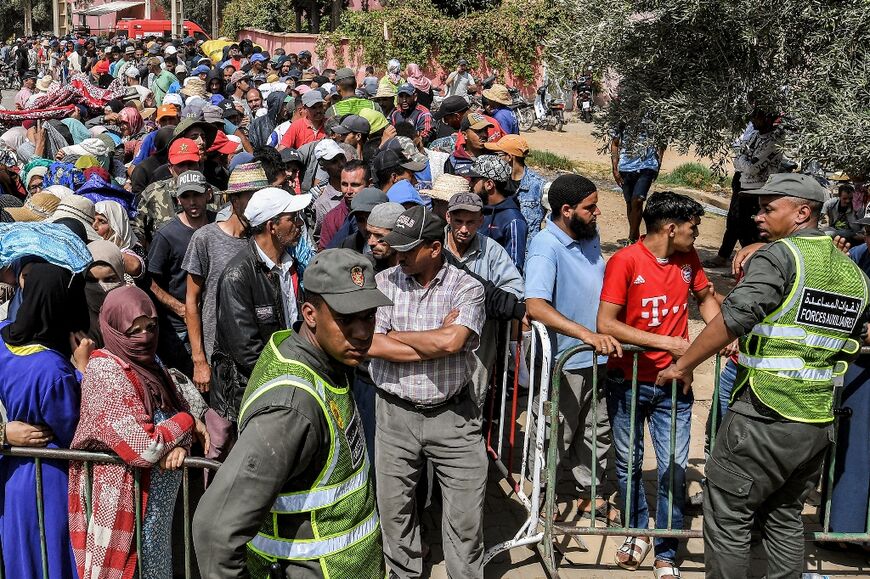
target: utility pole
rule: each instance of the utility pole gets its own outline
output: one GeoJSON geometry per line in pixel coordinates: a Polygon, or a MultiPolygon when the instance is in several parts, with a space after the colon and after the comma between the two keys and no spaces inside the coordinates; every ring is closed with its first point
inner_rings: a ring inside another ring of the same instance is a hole
{"type": "Polygon", "coordinates": [[[144,7],[144,17],[147,21],[151,19],[151,0],[145,0],[144,7]]]}
{"type": "Polygon", "coordinates": [[[212,0],[212,18],[211,35],[213,39],[219,38],[219,0],[212,0]]]}
{"type": "Polygon", "coordinates": [[[180,39],[184,37],[183,20],[184,22],[183,13],[183,0],[171,0],[170,10],[171,8],[171,34],[174,39],[180,39]]]}

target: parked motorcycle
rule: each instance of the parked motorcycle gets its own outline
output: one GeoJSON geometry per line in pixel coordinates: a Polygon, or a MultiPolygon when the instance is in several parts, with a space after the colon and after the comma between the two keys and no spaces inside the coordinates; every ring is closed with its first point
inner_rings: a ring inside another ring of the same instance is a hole
{"type": "Polygon", "coordinates": [[[547,84],[538,88],[535,106],[535,124],[539,127],[549,130],[561,131],[564,124],[564,115],[565,101],[561,98],[550,98],[547,84]]]}
{"type": "Polygon", "coordinates": [[[585,122],[589,123],[593,120],[594,104],[593,77],[590,75],[581,76],[574,84],[573,90],[577,96],[577,104],[581,119],[585,122]]]}
{"type": "Polygon", "coordinates": [[[521,131],[529,131],[535,125],[535,116],[533,104],[523,97],[519,90],[515,87],[507,87],[512,100],[510,107],[517,121],[518,126],[521,131]]]}

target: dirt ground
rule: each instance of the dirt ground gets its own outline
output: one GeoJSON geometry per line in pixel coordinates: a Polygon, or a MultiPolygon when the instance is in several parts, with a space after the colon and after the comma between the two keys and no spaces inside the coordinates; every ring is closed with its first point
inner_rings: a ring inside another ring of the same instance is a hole
{"type": "MultiPolygon", "coordinates": [[[[610,176],[609,157],[597,154],[600,143],[591,137],[591,125],[569,121],[562,133],[540,130],[524,134],[532,148],[564,155],[579,163],[582,172],[598,184],[600,209],[599,226],[603,252],[608,257],[619,249],[618,240],[627,237],[625,205],[621,192],[610,176]]],[[[614,554],[623,537],[587,537],[585,550],[576,541],[560,540],[562,555],[559,571],[560,577],[573,579],[652,577],[652,554],[636,572],[623,571],[613,563],[614,554]]],[[[491,468],[485,510],[485,542],[487,547],[511,538],[525,519],[527,513],[513,494],[511,487],[495,468],[491,468]]],[[[693,413],[688,478],[690,496],[698,491],[703,474],[705,429],[713,392],[714,362],[707,361],[695,372],[693,413]]],[[[870,562],[866,557],[840,554],[818,549],[809,542],[806,557],[809,570],[835,577],[870,577],[870,562]]],[[[534,549],[517,547],[498,556],[486,566],[486,577],[502,577],[514,579],[538,579],[546,576],[534,549]]],[[[724,232],[725,218],[709,212],[702,221],[696,247],[702,261],[715,255],[724,232]]],[[[432,550],[431,566],[426,566],[431,578],[447,577],[440,544],[438,511],[427,513],[424,517],[432,550]]],[[[704,576],[703,543],[699,538],[682,543],[679,554],[682,559],[681,570],[684,577],[699,578],[704,576]]],[[[655,504],[655,458],[647,435],[644,465],[646,491],[651,507],[655,504]]],[[[706,271],[717,291],[725,295],[733,286],[733,280],[728,269],[706,271]]],[[[753,549],[753,577],[763,577],[766,557],[759,545],[753,549]]],[[[680,156],[672,152],[665,154],[664,170],[668,171],[680,164],[697,159],[691,156],[680,156]]],[[[695,338],[704,325],[696,306],[690,310],[690,335],[695,338]]],[[[699,512],[692,512],[686,519],[686,528],[701,529],[702,520],[699,512]]],[[[816,507],[811,505],[804,510],[810,521],[817,518],[816,507]]],[[[711,203],[709,195],[698,192],[695,197],[711,203]]],[[[571,518],[569,504],[562,502],[560,507],[571,518]]],[[[521,413],[519,423],[525,424],[525,413],[521,413]]],[[[554,178],[556,173],[548,173],[547,178],[554,178]]]]}

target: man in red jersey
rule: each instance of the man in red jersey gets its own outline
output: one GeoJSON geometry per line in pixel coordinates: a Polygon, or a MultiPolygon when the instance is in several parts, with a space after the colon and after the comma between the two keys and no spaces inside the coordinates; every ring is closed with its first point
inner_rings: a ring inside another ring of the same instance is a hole
{"type": "MultiPolygon", "coordinates": [[[[636,243],[617,252],[606,266],[597,321],[598,332],[613,336],[623,343],[632,344],[654,350],[639,355],[637,393],[632,392],[633,357],[611,358],[608,363],[607,402],[611,423],[620,501],[624,523],[631,527],[647,528],[649,517],[642,476],[644,420],[648,420],[657,460],[658,472],[657,528],[667,528],[672,398],[670,385],[659,387],[654,384],[659,372],[688,349],[688,299],[691,291],[697,301],[704,321],[710,321],[718,314],[721,301],[704,272],[694,246],[703,209],[699,203],[688,197],[670,192],[661,192],[651,195],[642,214],[647,233],[636,243]],[[630,431],[634,427],[634,452],[632,472],[628,472],[630,431]],[[625,510],[628,476],[631,480],[631,512],[625,510]],[[631,423],[631,404],[636,404],[635,421],[631,423]]],[[[692,395],[679,389],[676,400],[676,437],[673,480],[673,504],[670,517],[673,529],[682,529],[685,488],[685,470],[688,459],[692,395]]],[[[662,538],[655,541],[655,568],[664,568],[657,577],[668,579],[679,577],[676,560],[677,538],[662,538]]],[[[650,549],[649,537],[628,537],[616,554],[616,564],[635,571],[650,549]]]]}

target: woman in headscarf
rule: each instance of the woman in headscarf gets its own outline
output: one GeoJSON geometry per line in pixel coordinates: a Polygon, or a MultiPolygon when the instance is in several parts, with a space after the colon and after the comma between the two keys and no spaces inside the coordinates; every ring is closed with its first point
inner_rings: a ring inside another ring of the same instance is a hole
{"type": "Polygon", "coordinates": [[[404,84],[404,80],[401,76],[401,63],[396,59],[391,59],[387,65],[387,74],[380,79],[379,86],[391,86],[396,93],[399,87],[404,84]]]}
{"type": "Polygon", "coordinates": [[[110,576],[128,578],[135,576],[137,562],[135,538],[134,468],[141,468],[142,542],[142,577],[172,578],[171,548],[170,541],[173,510],[181,479],[181,467],[195,433],[207,448],[208,442],[204,424],[195,417],[167,371],[156,359],[157,337],[157,314],[154,304],[142,290],[129,286],[111,291],[106,297],[100,316],[100,326],[105,346],[92,355],[83,376],[81,416],[71,448],[116,453],[126,463],[122,465],[97,465],[93,467],[91,514],[88,518],[85,501],[87,474],[81,462],[70,465],[69,496],[70,534],[80,577],[110,576]],[[109,553],[99,545],[113,545],[109,553]]]}
{"type": "Polygon", "coordinates": [[[418,104],[430,109],[434,98],[434,91],[430,79],[424,76],[422,71],[418,64],[414,63],[409,63],[406,68],[406,72],[407,81],[414,86],[416,90],[417,100],[418,104]]]}
{"type": "Polygon", "coordinates": [[[125,285],[124,271],[124,260],[121,252],[114,243],[104,240],[99,240],[87,244],[93,258],[93,262],[85,272],[85,295],[89,313],[90,324],[87,336],[96,343],[97,347],[102,347],[103,341],[99,325],[99,315],[105,299],[108,293],[125,285]]]}
{"type": "Polygon", "coordinates": [[[122,109],[118,114],[118,125],[121,132],[121,136],[124,140],[128,140],[136,136],[141,132],[144,122],[141,115],[135,107],[127,106],[122,109]]]}
{"type": "MultiPolygon", "coordinates": [[[[21,280],[23,299],[17,320],[0,323],[0,399],[4,404],[8,420],[44,425],[55,435],[50,448],[69,448],[79,418],[80,388],[77,373],[84,370],[93,347],[91,340],[81,339],[73,349],[73,336],[69,313],[86,308],[81,280],[66,269],[47,263],[28,264],[25,279],[21,280]],[[71,354],[75,365],[70,363],[71,354]]],[[[68,531],[68,487],[67,462],[43,460],[41,466],[42,500],[47,569],[43,569],[36,492],[36,466],[33,459],[4,456],[0,458],[0,484],[4,488],[0,532],[3,538],[4,577],[45,577],[71,579],[78,578],[68,531]]]]}
{"type": "Polygon", "coordinates": [[[95,203],[95,217],[93,227],[100,237],[115,244],[121,251],[124,256],[125,271],[130,277],[130,284],[141,277],[145,269],[145,251],[132,229],[130,225],[128,214],[117,201],[106,200],[95,203]]]}
{"type": "Polygon", "coordinates": [[[67,118],[60,121],[69,129],[72,140],[72,144],[76,145],[89,138],[91,138],[91,133],[80,120],[73,118],[67,118]]]}

